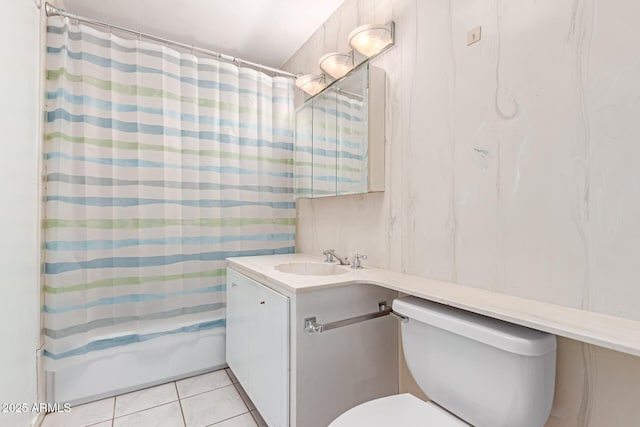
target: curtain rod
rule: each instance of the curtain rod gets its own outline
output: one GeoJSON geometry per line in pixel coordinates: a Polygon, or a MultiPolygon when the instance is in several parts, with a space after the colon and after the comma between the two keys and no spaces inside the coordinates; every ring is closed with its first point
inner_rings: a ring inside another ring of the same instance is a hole
{"type": "Polygon", "coordinates": [[[132,30],[92,19],[69,13],[63,10],[59,9],[47,2],[45,2],[45,10],[47,16],[60,16],[91,24],[105,27],[148,39],[164,44],[175,46],[190,51],[212,56],[222,61],[234,63],[238,65],[244,65],[261,70],[267,71],[278,75],[293,78],[299,77],[297,75],[283,70],[259,64],[221,53],[204,49],[167,39],[143,33],[139,31],[132,30]]]}

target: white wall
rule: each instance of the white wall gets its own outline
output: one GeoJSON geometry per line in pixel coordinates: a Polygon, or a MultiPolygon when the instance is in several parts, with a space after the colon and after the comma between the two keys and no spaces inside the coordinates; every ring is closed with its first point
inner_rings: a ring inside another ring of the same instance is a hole
{"type": "MultiPolygon", "coordinates": [[[[26,403],[30,405],[37,402],[37,351],[40,340],[40,252],[39,245],[40,223],[40,202],[39,198],[40,178],[40,76],[40,13],[32,0],[5,1],[0,18],[0,51],[2,55],[2,68],[0,72],[0,132],[2,143],[0,158],[0,192],[3,200],[0,213],[0,403],[26,403]]],[[[11,414],[0,413],[0,426],[15,427],[29,426],[37,414],[29,413],[11,414]]]]}
{"type": "MultiPolygon", "coordinates": [[[[635,284],[640,276],[640,77],[640,34],[637,30],[640,3],[629,0],[560,2],[553,0],[348,0],[284,66],[292,72],[316,73],[318,57],[332,51],[348,52],[347,34],[359,24],[397,21],[397,45],[374,63],[387,72],[386,154],[387,176],[385,193],[298,201],[297,251],[319,254],[323,248],[334,248],[340,253],[366,253],[370,265],[474,286],[508,294],[640,320],[640,288],[635,284]],[[482,41],[467,47],[466,31],[482,24],[482,41]]],[[[549,426],[637,425],[640,415],[640,359],[565,339],[560,339],[556,397],[549,426]]]]}

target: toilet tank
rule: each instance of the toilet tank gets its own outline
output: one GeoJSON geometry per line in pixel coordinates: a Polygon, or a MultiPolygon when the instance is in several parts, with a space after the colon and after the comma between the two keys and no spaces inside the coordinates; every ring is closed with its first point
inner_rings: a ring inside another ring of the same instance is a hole
{"type": "Polygon", "coordinates": [[[541,427],[546,423],[553,402],[556,358],[556,337],[550,334],[414,297],[409,296],[394,300],[393,310],[411,319],[401,326],[404,355],[409,369],[417,383],[430,399],[467,422],[477,427],[541,427]]]}

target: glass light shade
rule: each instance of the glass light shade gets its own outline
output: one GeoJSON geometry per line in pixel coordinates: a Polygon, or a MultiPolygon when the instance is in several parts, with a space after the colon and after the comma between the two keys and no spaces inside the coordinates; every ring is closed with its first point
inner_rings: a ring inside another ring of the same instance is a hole
{"type": "Polygon", "coordinates": [[[319,65],[321,69],[335,79],[340,79],[353,69],[353,58],[351,54],[329,53],[319,58],[319,65]]]}
{"type": "Polygon", "coordinates": [[[379,53],[385,48],[393,43],[393,37],[392,30],[390,25],[369,24],[358,27],[349,34],[349,42],[351,47],[367,57],[370,57],[379,53]]]}
{"type": "Polygon", "coordinates": [[[299,77],[295,80],[295,84],[298,88],[302,90],[308,94],[313,96],[322,91],[327,85],[324,75],[315,75],[307,74],[299,77]]]}

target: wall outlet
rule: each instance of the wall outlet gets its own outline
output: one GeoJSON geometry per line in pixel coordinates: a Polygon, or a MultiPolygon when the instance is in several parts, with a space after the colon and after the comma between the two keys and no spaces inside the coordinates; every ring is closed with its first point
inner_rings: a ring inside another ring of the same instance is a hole
{"type": "Polygon", "coordinates": [[[481,37],[481,26],[478,26],[468,31],[467,36],[467,44],[468,46],[480,41],[481,37]]]}

